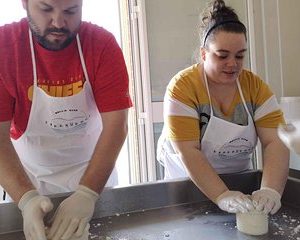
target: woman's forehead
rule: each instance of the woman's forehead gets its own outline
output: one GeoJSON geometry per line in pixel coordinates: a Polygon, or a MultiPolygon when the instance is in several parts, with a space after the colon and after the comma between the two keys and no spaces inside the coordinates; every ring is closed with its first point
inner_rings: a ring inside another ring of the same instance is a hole
{"type": "Polygon", "coordinates": [[[30,3],[33,2],[31,3],[39,4],[43,4],[51,6],[69,7],[72,6],[77,5],[81,6],[82,4],[82,0],[26,0],[30,3]]]}
{"type": "Polygon", "coordinates": [[[225,48],[223,49],[229,48],[233,48],[233,47],[242,49],[247,47],[247,42],[244,33],[237,33],[233,32],[219,31],[220,32],[216,32],[213,36],[213,38],[210,38],[209,45],[213,48],[225,48]]]}

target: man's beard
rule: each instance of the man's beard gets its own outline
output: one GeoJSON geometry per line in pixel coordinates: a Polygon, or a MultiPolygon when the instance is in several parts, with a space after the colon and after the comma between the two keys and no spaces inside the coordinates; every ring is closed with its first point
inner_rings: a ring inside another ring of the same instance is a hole
{"type": "Polygon", "coordinates": [[[29,13],[28,14],[28,20],[30,28],[33,34],[36,38],[39,44],[46,49],[53,51],[57,51],[61,50],[65,48],[73,41],[76,36],[77,32],[71,32],[67,29],[65,28],[47,28],[44,33],[43,35],[42,35],[40,30],[31,17],[29,13]],[[52,33],[63,33],[66,35],[66,39],[63,41],[50,41],[46,38],[46,36],[52,33]]]}

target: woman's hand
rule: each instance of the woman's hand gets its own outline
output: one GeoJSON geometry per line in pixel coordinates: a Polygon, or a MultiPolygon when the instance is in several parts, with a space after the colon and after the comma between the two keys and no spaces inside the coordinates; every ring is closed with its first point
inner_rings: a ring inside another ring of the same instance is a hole
{"type": "Polygon", "coordinates": [[[281,196],[276,190],[266,187],[264,187],[259,190],[253,192],[252,195],[253,204],[254,204],[256,210],[261,211],[262,211],[266,214],[270,214],[268,213],[274,214],[280,209],[281,205],[281,196]]]}
{"type": "Polygon", "coordinates": [[[300,154],[300,121],[298,121],[288,124],[279,126],[278,131],[278,135],[282,142],[291,150],[298,154],[300,154]]]}
{"type": "Polygon", "coordinates": [[[244,213],[250,211],[254,209],[254,207],[250,198],[246,195],[241,192],[237,191],[233,191],[227,190],[219,196],[216,200],[216,202],[220,209],[230,213],[237,213],[239,212],[244,213]]]}

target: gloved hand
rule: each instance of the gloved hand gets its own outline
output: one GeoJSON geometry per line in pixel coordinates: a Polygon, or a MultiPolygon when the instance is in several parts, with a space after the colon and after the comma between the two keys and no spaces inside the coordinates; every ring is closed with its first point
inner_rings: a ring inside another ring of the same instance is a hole
{"type": "Polygon", "coordinates": [[[254,204],[256,210],[261,211],[262,211],[266,214],[270,214],[268,213],[274,214],[280,209],[281,205],[281,196],[276,190],[266,187],[262,187],[261,189],[253,192],[252,194],[253,206],[254,204]]]}
{"type": "Polygon", "coordinates": [[[240,212],[244,213],[250,211],[254,209],[252,202],[249,197],[241,192],[237,191],[232,191],[228,190],[223,193],[217,198],[216,202],[220,209],[221,209],[230,213],[235,213],[240,212]]]}
{"type": "Polygon", "coordinates": [[[45,227],[43,219],[46,214],[52,210],[53,206],[52,202],[48,197],[42,196],[35,190],[30,190],[23,195],[18,204],[19,209],[22,211],[23,219],[23,228],[26,240],[46,240],[45,227]]]}
{"type": "Polygon", "coordinates": [[[295,121],[295,122],[288,124],[279,126],[278,131],[278,135],[282,142],[291,150],[298,154],[300,154],[300,121],[295,121]]]}
{"type": "MultiPolygon", "coordinates": [[[[89,225],[88,223],[84,231],[82,236],[78,237],[75,236],[75,234],[72,235],[70,239],[73,240],[87,240],[89,236],[90,223],[89,225]]],[[[46,236],[50,235],[49,234],[50,229],[48,228],[46,228],[46,236]]],[[[53,240],[49,238],[48,238],[46,239],[53,240]]]]}
{"type": "Polygon", "coordinates": [[[65,240],[69,239],[73,236],[77,237],[81,237],[93,214],[96,202],[99,196],[99,194],[88,188],[82,185],[79,185],[78,189],[71,195],[62,202],[57,209],[53,219],[53,222],[48,235],[46,236],[50,239],[54,240],[58,240],[62,239],[65,240]]]}

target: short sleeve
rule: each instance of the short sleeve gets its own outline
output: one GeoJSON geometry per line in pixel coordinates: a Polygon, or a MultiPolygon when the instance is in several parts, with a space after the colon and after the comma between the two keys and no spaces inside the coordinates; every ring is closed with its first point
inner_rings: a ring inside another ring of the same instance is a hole
{"type": "Polygon", "coordinates": [[[3,82],[2,78],[1,80],[1,74],[0,77],[0,121],[8,121],[12,119],[13,117],[14,99],[9,93],[3,82]]]}
{"type": "Polygon", "coordinates": [[[101,54],[101,55],[98,67],[96,71],[96,77],[93,90],[98,108],[100,112],[106,112],[124,109],[132,106],[128,88],[129,80],[126,66],[123,54],[118,44],[113,36],[107,41],[107,42],[101,54]]]}
{"type": "Polygon", "coordinates": [[[192,71],[193,70],[188,70],[188,74],[179,74],[174,77],[168,85],[164,100],[164,119],[166,127],[165,127],[167,136],[170,140],[179,141],[192,141],[200,139],[199,114],[197,108],[198,104],[199,106],[198,100],[199,98],[195,90],[195,89],[199,89],[199,85],[195,84],[197,77],[192,71]]]}

